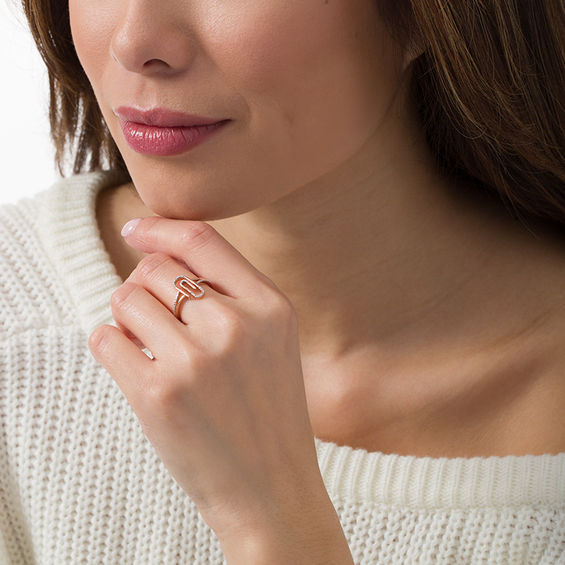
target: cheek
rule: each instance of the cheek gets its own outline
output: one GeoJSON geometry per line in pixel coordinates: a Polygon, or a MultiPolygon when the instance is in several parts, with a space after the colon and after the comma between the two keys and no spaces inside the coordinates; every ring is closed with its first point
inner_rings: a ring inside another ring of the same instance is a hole
{"type": "Polygon", "coordinates": [[[327,52],[329,30],[331,26],[331,18],[318,2],[300,0],[300,2],[258,2],[231,9],[224,9],[211,18],[203,19],[203,29],[201,37],[208,54],[229,81],[233,82],[235,87],[249,95],[283,97],[288,92],[294,91],[304,78],[311,76],[312,69],[319,67],[320,60],[332,55],[327,52]]]}
{"type": "Polygon", "coordinates": [[[399,68],[393,55],[387,51],[389,41],[380,25],[374,2],[339,0],[329,3],[300,0],[300,2],[257,2],[252,15],[245,11],[226,13],[214,20],[206,32],[208,52],[234,88],[242,94],[250,108],[253,138],[260,139],[266,155],[277,155],[284,168],[292,161],[294,171],[303,163],[302,176],[319,174],[355,153],[377,127],[393,96],[399,68]]]}
{"type": "Polygon", "coordinates": [[[74,45],[80,62],[94,88],[100,78],[107,63],[110,42],[112,37],[113,21],[112,11],[104,8],[103,3],[97,2],[88,2],[84,0],[69,0],[69,7],[70,25],[74,45]]]}

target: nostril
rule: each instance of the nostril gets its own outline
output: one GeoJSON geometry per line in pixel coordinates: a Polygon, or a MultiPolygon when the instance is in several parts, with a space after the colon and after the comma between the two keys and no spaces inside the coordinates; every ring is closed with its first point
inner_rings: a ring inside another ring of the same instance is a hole
{"type": "Polygon", "coordinates": [[[143,64],[143,67],[147,69],[148,68],[157,67],[162,66],[169,67],[170,65],[161,59],[158,59],[154,58],[156,59],[151,59],[143,64]]]}

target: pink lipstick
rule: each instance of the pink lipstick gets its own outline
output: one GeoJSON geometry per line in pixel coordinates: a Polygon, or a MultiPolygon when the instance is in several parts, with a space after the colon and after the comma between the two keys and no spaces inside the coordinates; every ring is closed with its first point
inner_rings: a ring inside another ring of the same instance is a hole
{"type": "Polygon", "coordinates": [[[146,110],[130,107],[119,107],[113,111],[119,119],[124,137],[129,146],[137,152],[143,154],[157,156],[168,156],[181,154],[195,147],[220,130],[232,120],[209,118],[176,112],[161,108],[146,110]]]}

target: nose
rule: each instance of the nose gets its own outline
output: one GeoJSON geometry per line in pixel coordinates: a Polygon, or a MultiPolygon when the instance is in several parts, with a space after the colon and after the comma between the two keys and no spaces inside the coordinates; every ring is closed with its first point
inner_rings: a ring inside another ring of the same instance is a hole
{"type": "Polygon", "coordinates": [[[194,52],[194,38],[184,23],[184,19],[178,14],[178,3],[161,0],[130,0],[112,36],[110,47],[110,54],[123,68],[130,72],[146,74],[174,74],[182,71],[190,66],[194,52]]]}

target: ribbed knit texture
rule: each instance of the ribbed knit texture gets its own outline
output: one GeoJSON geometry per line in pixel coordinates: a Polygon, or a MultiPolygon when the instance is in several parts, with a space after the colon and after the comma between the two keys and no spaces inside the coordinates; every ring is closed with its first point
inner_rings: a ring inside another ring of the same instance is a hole
{"type": "MultiPolygon", "coordinates": [[[[95,216],[95,199],[99,189],[120,182],[114,173],[96,173],[63,180],[49,189],[0,209],[0,564],[92,565],[225,564],[218,540],[199,515],[196,507],[171,477],[149,443],[127,401],[109,374],[92,358],[86,342],[91,331],[100,324],[113,322],[109,298],[121,282],[100,238],[95,216]]],[[[389,455],[336,445],[315,438],[320,468],[357,564],[520,564],[545,565],[565,564],[565,455],[442,459],[389,455]]]]}

